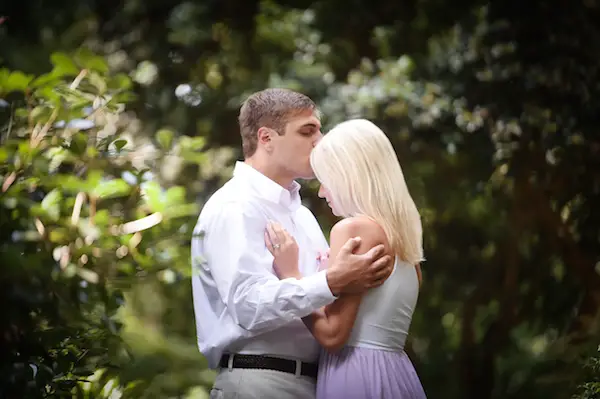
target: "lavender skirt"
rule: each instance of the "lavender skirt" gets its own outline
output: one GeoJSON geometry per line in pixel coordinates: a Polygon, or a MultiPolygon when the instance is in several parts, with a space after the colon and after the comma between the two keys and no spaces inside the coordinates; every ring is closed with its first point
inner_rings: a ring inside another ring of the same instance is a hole
{"type": "Polygon", "coordinates": [[[332,354],[325,351],[321,352],[317,384],[317,399],[422,399],[426,398],[422,385],[410,360],[404,351],[397,352],[358,347],[347,346],[337,353],[332,354]]]}

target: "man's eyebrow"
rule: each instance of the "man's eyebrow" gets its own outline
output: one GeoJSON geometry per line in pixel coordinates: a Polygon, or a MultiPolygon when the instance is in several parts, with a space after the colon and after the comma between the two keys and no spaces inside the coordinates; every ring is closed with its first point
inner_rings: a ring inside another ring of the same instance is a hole
{"type": "Polygon", "coordinates": [[[307,127],[320,128],[320,125],[315,123],[310,122],[305,124],[300,127],[301,129],[307,127]]]}

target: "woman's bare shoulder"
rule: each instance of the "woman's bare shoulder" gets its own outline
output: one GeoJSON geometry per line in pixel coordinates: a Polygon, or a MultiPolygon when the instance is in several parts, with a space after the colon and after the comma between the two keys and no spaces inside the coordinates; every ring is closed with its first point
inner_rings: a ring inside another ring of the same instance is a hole
{"type": "Polygon", "coordinates": [[[343,219],[334,225],[331,231],[331,237],[338,236],[343,238],[360,237],[362,246],[369,248],[383,243],[388,248],[387,236],[379,224],[373,220],[365,216],[356,216],[343,219]]]}

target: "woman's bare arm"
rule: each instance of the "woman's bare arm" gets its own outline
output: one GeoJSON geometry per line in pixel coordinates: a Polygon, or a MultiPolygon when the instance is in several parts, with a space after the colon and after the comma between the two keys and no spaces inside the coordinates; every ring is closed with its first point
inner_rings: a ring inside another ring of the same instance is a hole
{"type": "MultiPolygon", "coordinates": [[[[342,348],[350,336],[362,298],[361,294],[343,294],[335,302],[308,316],[303,319],[304,323],[316,339],[326,350],[334,352],[342,348]]],[[[370,248],[385,242],[385,235],[379,226],[369,219],[360,217],[345,219],[337,223],[331,231],[330,242],[330,259],[334,259],[341,247],[350,237],[361,236],[362,242],[356,253],[366,253],[370,248]]]]}

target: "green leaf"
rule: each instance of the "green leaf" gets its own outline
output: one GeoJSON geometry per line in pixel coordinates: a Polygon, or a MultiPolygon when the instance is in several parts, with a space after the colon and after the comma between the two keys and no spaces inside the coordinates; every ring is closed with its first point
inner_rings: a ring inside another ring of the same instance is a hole
{"type": "Polygon", "coordinates": [[[7,79],[5,79],[3,83],[3,87],[0,87],[1,91],[8,93],[14,91],[18,91],[22,92],[26,90],[33,79],[33,76],[27,75],[20,71],[17,71],[10,73],[7,79]]]}
{"type": "Polygon", "coordinates": [[[94,196],[103,199],[114,198],[126,196],[131,192],[131,187],[124,180],[120,179],[114,179],[101,182],[94,188],[92,192],[94,196]]]}
{"type": "Polygon", "coordinates": [[[124,91],[114,95],[113,100],[114,103],[127,103],[131,102],[137,98],[137,94],[128,91],[124,91]]]}
{"type": "Polygon", "coordinates": [[[165,201],[167,207],[177,206],[184,203],[185,199],[186,191],[184,187],[179,186],[175,186],[168,189],[165,196],[165,201]]]}
{"type": "Polygon", "coordinates": [[[55,83],[47,86],[41,87],[36,91],[37,96],[43,99],[47,100],[53,104],[53,106],[59,106],[61,97],[59,93],[54,89],[55,83]]]}
{"type": "Polygon", "coordinates": [[[80,48],[77,52],[74,57],[78,64],[82,67],[91,71],[94,71],[102,73],[108,73],[108,66],[105,60],[101,57],[94,54],[89,50],[84,48],[80,48]]]}
{"type": "Polygon", "coordinates": [[[41,206],[51,220],[58,221],[60,214],[60,204],[62,200],[62,193],[58,189],[54,189],[48,193],[41,202],[41,206]]]}
{"type": "Polygon", "coordinates": [[[114,76],[109,80],[108,85],[110,88],[114,89],[127,90],[131,89],[132,85],[132,82],[130,78],[126,74],[120,73],[114,76]]]}
{"type": "Polygon", "coordinates": [[[48,89],[52,90],[52,87],[60,82],[60,77],[59,73],[53,71],[53,72],[46,74],[41,75],[36,78],[32,81],[31,86],[35,88],[48,89]]]}
{"type": "Polygon", "coordinates": [[[91,84],[98,90],[98,94],[102,95],[106,92],[107,88],[107,84],[106,80],[97,73],[95,72],[91,72],[88,74],[88,78],[91,84]]]}
{"type": "Polygon", "coordinates": [[[183,136],[179,138],[179,143],[182,149],[187,150],[200,150],[204,147],[206,143],[206,139],[205,138],[200,136],[196,137],[183,136]]]}
{"type": "Polygon", "coordinates": [[[76,75],[79,73],[79,69],[71,58],[64,53],[60,52],[52,54],[50,58],[56,72],[62,75],[76,75]]]}
{"type": "Polygon", "coordinates": [[[156,139],[162,148],[166,150],[170,149],[173,141],[174,134],[171,130],[165,129],[160,129],[156,134],[156,139]]]}
{"type": "Polygon", "coordinates": [[[104,171],[95,169],[96,170],[91,170],[88,175],[85,182],[86,189],[91,192],[95,189],[95,187],[99,185],[103,179],[103,172],[104,171]]]}
{"type": "Polygon", "coordinates": [[[73,134],[70,145],[69,149],[75,154],[80,155],[84,154],[87,148],[88,140],[87,134],[80,132],[73,134]]]}
{"type": "Polygon", "coordinates": [[[10,71],[6,68],[2,68],[1,70],[0,68],[0,86],[3,86],[10,75],[10,71]]]}
{"type": "Polygon", "coordinates": [[[152,212],[163,212],[165,208],[162,198],[162,190],[160,186],[157,182],[152,181],[144,184],[144,192],[146,197],[146,201],[150,207],[152,212]]]}
{"type": "Polygon", "coordinates": [[[59,175],[56,179],[58,185],[65,191],[69,192],[73,192],[86,191],[82,188],[85,187],[85,182],[81,179],[74,175],[59,175]]]}
{"type": "Polygon", "coordinates": [[[186,162],[200,165],[204,164],[206,160],[207,159],[206,154],[189,151],[186,151],[181,153],[181,158],[186,162]]]}
{"type": "Polygon", "coordinates": [[[60,229],[55,229],[51,230],[48,236],[48,239],[53,243],[57,244],[61,244],[66,242],[68,238],[68,231],[64,228],[58,228],[60,229]]]}
{"type": "Polygon", "coordinates": [[[165,219],[172,219],[181,217],[185,217],[194,216],[198,214],[199,208],[197,204],[181,204],[175,207],[167,207],[164,213],[165,219]]]}
{"type": "Polygon", "coordinates": [[[95,223],[100,226],[106,226],[108,225],[110,220],[110,216],[109,211],[105,209],[102,209],[98,211],[97,212],[94,219],[95,223]]]}
{"type": "Polygon", "coordinates": [[[127,143],[127,140],[123,139],[119,139],[117,140],[116,140],[112,143],[115,147],[118,153],[119,152],[124,148],[124,147],[127,143]]]}

